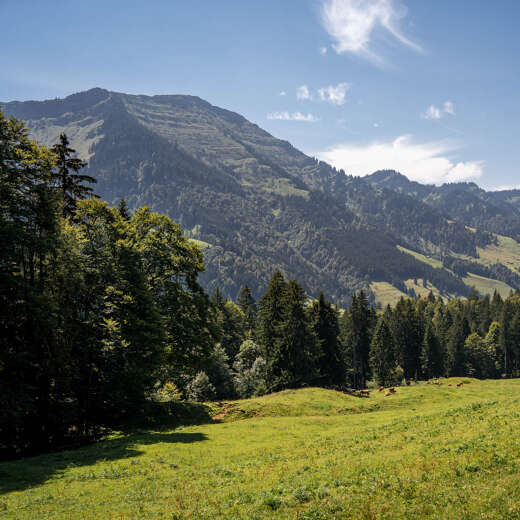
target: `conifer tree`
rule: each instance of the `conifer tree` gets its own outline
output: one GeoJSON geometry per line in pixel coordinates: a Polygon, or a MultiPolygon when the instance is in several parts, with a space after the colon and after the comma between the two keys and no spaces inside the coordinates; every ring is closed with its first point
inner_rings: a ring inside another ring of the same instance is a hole
{"type": "Polygon", "coordinates": [[[256,303],[252,295],[249,287],[246,285],[242,287],[242,288],[239,294],[237,302],[244,315],[245,321],[245,326],[249,336],[253,334],[255,327],[256,323],[257,309],[256,303]]]}
{"type": "Polygon", "coordinates": [[[421,359],[421,365],[422,377],[427,379],[440,377],[443,372],[443,363],[441,350],[439,341],[435,334],[433,323],[429,322],[426,326],[426,328],[422,344],[421,359]]]}
{"type": "Polygon", "coordinates": [[[394,372],[397,366],[394,353],[395,349],[394,342],[390,328],[388,324],[388,314],[386,310],[378,322],[371,342],[370,351],[370,361],[374,376],[377,384],[385,386],[392,383],[394,378],[394,372]]]}
{"type": "Polygon", "coordinates": [[[447,375],[454,377],[465,376],[466,361],[465,352],[465,342],[471,331],[470,330],[467,319],[460,314],[458,314],[454,319],[454,321],[448,332],[447,355],[447,375]]]}
{"type": "Polygon", "coordinates": [[[323,384],[340,386],[345,383],[345,370],[344,361],[340,344],[338,338],[339,334],[338,313],[332,306],[330,302],[326,301],[322,292],[320,292],[317,300],[313,305],[311,312],[311,320],[313,328],[318,340],[319,348],[319,353],[317,362],[320,378],[323,384]]]}
{"type": "Polygon", "coordinates": [[[353,385],[357,388],[364,388],[370,369],[369,362],[371,335],[372,324],[375,320],[375,310],[370,308],[366,295],[362,289],[358,294],[353,296],[351,306],[348,312],[349,315],[344,317],[342,324],[349,324],[349,330],[343,333],[346,345],[345,346],[351,359],[353,376],[353,385]]]}
{"type": "Polygon", "coordinates": [[[256,334],[257,341],[263,351],[263,356],[268,361],[271,357],[271,352],[275,345],[279,341],[281,334],[281,326],[284,319],[285,308],[287,292],[287,285],[281,272],[276,270],[270,282],[266,292],[259,301],[256,334]]]}
{"type": "Polygon", "coordinates": [[[59,142],[51,148],[56,157],[56,169],[52,177],[62,193],[63,207],[62,211],[64,217],[74,215],[76,208],[76,202],[85,198],[94,196],[92,187],[83,185],[85,182],[92,183],[97,183],[96,179],[88,175],[77,173],[88,164],[75,156],[75,150],[69,147],[69,140],[65,133],[61,133],[59,138],[59,142]]]}

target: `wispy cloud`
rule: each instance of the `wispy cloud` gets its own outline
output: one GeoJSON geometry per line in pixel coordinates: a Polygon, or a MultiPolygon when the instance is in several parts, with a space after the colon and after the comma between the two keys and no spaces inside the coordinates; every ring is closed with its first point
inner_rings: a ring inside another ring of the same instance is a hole
{"type": "Polygon", "coordinates": [[[346,94],[349,87],[347,83],[343,82],[335,86],[331,85],[332,86],[325,87],[318,89],[318,93],[320,101],[326,101],[336,105],[344,105],[345,101],[346,94]]]}
{"type": "Polygon", "coordinates": [[[279,94],[279,96],[286,96],[287,92],[286,94],[286,91],[281,91],[279,94]]]}
{"type": "Polygon", "coordinates": [[[516,190],[520,190],[520,184],[516,184],[518,185],[504,185],[496,187],[490,188],[490,191],[505,191],[516,190]]]}
{"type": "Polygon", "coordinates": [[[307,85],[306,86],[305,84],[298,87],[296,92],[296,96],[298,100],[308,100],[312,99],[312,97],[309,89],[307,85]]]}
{"type": "Polygon", "coordinates": [[[319,120],[313,115],[309,113],[308,114],[304,114],[300,112],[296,112],[290,113],[287,111],[280,112],[273,112],[268,114],[267,117],[268,120],[298,121],[305,122],[315,122],[319,120]]]}
{"type": "Polygon", "coordinates": [[[455,115],[454,106],[452,102],[448,100],[449,101],[445,101],[441,108],[434,105],[430,105],[425,112],[422,113],[421,116],[423,119],[436,120],[442,119],[446,115],[455,115]]]}
{"type": "Polygon", "coordinates": [[[383,61],[379,54],[372,49],[372,39],[376,28],[383,28],[402,44],[417,51],[422,51],[420,46],[406,37],[401,30],[400,21],[407,15],[407,8],[396,0],[322,0],[321,11],[322,20],[324,27],[334,41],[333,48],[338,54],[352,53],[381,64],[383,61]]]}
{"type": "Polygon", "coordinates": [[[408,135],[403,135],[390,142],[374,142],[364,146],[347,144],[335,146],[316,155],[323,160],[354,175],[364,176],[380,169],[394,169],[408,176],[410,179],[425,183],[441,184],[445,182],[452,182],[476,179],[482,176],[484,163],[478,160],[463,162],[456,162],[452,157],[459,147],[455,143],[445,142],[434,142],[414,143],[412,137],[408,135]]]}
{"type": "Polygon", "coordinates": [[[337,105],[342,105],[345,103],[347,91],[349,90],[350,86],[347,82],[343,82],[336,85],[331,85],[319,88],[316,91],[312,92],[306,84],[299,86],[296,91],[296,99],[303,101],[317,101],[328,102],[337,105]]]}
{"type": "Polygon", "coordinates": [[[320,47],[320,54],[325,55],[327,54],[327,49],[328,51],[327,47],[320,47]]]}

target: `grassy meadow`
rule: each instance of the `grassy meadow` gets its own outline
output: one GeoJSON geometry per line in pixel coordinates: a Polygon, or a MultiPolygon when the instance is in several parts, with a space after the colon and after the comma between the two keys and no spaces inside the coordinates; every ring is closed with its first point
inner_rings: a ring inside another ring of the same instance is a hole
{"type": "Polygon", "coordinates": [[[368,398],[359,398],[328,390],[311,388],[280,393],[249,400],[223,402],[211,405],[212,423],[173,429],[116,435],[89,447],[0,464],[0,519],[229,519],[293,518],[298,519],[520,519],[520,380],[484,381],[466,379],[463,386],[457,389],[455,379],[441,379],[441,386],[423,383],[397,389],[397,393],[388,397],[374,390],[368,398]]]}

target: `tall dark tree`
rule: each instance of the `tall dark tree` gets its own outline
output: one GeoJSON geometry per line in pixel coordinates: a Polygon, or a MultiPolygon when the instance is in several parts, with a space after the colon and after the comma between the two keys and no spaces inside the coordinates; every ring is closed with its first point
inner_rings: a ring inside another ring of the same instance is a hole
{"type": "Polygon", "coordinates": [[[466,339],[471,332],[467,319],[460,313],[460,308],[454,319],[453,323],[448,332],[447,353],[447,375],[457,377],[465,375],[466,366],[465,343],[466,339]]]}
{"type": "Polygon", "coordinates": [[[387,385],[393,383],[395,376],[396,362],[394,341],[389,324],[389,315],[388,310],[380,317],[375,329],[370,348],[370,361],[376,382],[381,385],[387,385]]]}
{"type": "MultiPolygon", "coordinates": [[[[422,341],[424,333],[423,321],[412,300],[401,298],[394,309],[390,323],[395,342],[397,363],[404,369],[404,377],[408,379],[416,376],[420,373],[421,367],[420,357],[422,341]]],[[[435,299],[431,300],[428,296],[428,303],[435,303],[435,299]]]]}
{"type": "Polygon", "coordinates": [[[345,343],[346,354],[350,359],[352,370],[352,383],[355,388],[364,388],[370,371],[369,360],[370,351],[371,333],[375,315],[370,308],[365,292],[361,290],[358,294],[353,296],[350,309],[344,315],[341,321],[341,326],[342,330],[341,334],[345,343]]]}
{"type": "Polygon", "coordinates": [[[443,374],[444,368],[440,343],[435,333],[434,327],[432,323],[428,321],[422,342],[421,359],[421,376],[426,379],[437,378],[443,374]]]}
{"type": "Polygon", "coordinates": [[[258,314],[256,332],[256,338],[263,351],[264,358],[268,361],[272,349],[281,336],[281,328],[285,315],[285,309],[287,293],[287,284],[281,272],[276,270],[270,282],[266,292],[260,299],[258,305],[258,314]]]}
{"type": "Polygon", "coordinates": [[[52,176],[55,183],[61,191],[63,204],[62,212],[64,217],[74,215],[77,201],[94,196],[92,187],[86,185],[83,183],[97,183],[96,179],[88,175],[77,173],[88,164],[79,158],[75,157],[75,150],[69,147],[69,140],[65,133],[61,133],[58,141],[51,149],[56,157],[56,167],[52,176]]]}
{"type": "Polygon", "coordinates": [[[345,384],[345,365],[339,338],[338,311],[332,307],[331,303],[325,300],[323,293],[320,292],[317,301],[315,301],[311,310],[311,322],[319,344],[319,353],[317,363],[321,382],[326,385],[333,385],[340,386],[345,384]]]}
{"type": "Polygon", "coordinates": [[[256,323],[257,311],[257,306],[255,300],[252,295],[250,288],[246,284],[241,290],[239,294],[237,302],[244,315],[246,331],[250,337],[253,333],[255,328],[256,323]]]}

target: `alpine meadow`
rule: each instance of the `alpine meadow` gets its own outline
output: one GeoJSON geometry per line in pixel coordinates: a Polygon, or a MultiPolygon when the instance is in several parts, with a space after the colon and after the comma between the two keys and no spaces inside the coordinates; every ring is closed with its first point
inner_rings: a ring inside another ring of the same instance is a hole
{"type": "Polygon", "coordinates": [[[0,6],[0,42],[6,50],[0,66],[0,520],[150,519],[441,520],[520,519],[520,190],[517,151],[520,80],[514,64],[520,45],[516,24],[520,7],[514,0],[454,5],[448,1],[350,0],[173,3],[160,0],[148,6],[138,1],[16,3],[8,0],[0,6]]]}

